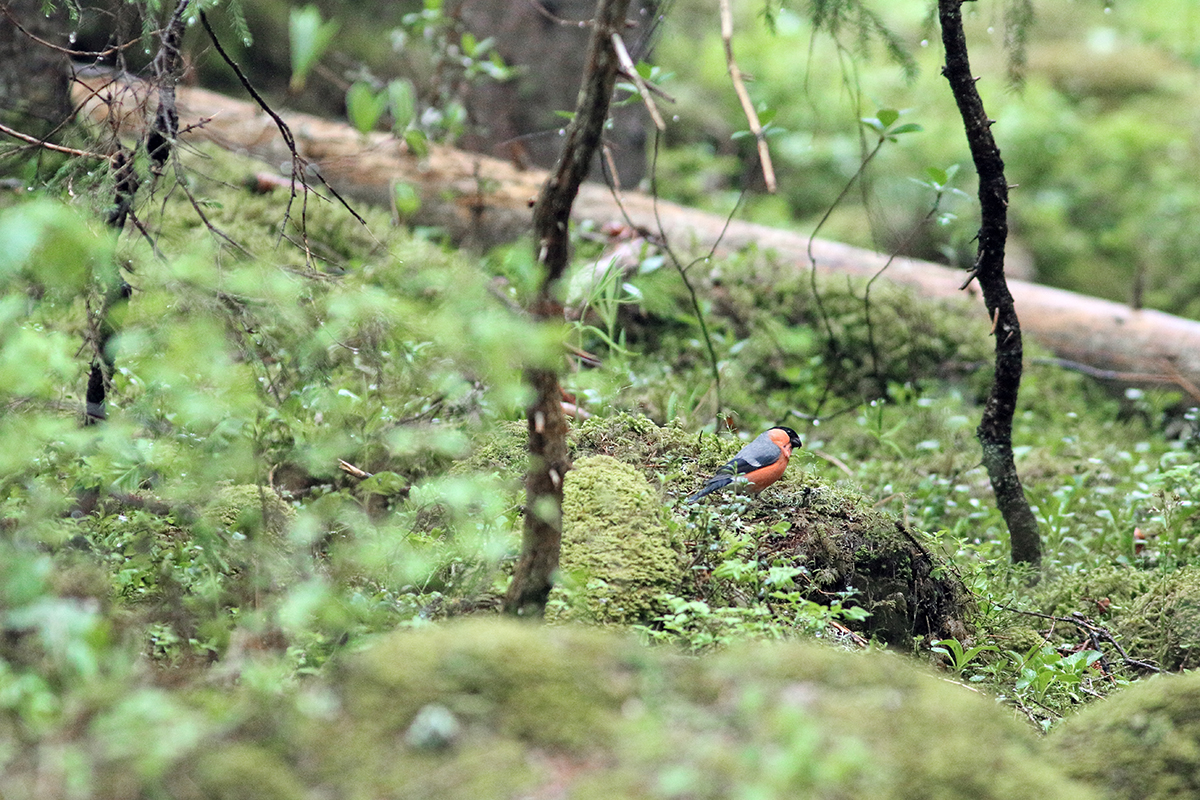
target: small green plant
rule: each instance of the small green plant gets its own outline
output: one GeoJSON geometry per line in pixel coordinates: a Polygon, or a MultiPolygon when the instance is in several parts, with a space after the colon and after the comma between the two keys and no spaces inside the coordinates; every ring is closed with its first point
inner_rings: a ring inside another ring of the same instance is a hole
{"type": "Polygon", "coordinates": [[[945,656],[948,661],[948,665],[955,674],[961,676],[965,670],[982,652],[1000,652],[994,644],[984,643],[965,649],[957,639],[941,639],[933,642],[930,651],[945,656]]]}
{"type": "Polygon", "coordinates": [[[357,81],[348,88],[346,95],[346,107],[349,120],[352,126],[361,134],[365,134],[373,130],[381,118],[389,103],[389,95],[387,91],[378,91],[365,81],[357,81]]]}
{"type": "Polygon", "coordinates": [[[293,92],[302,91],[305,87],[308,76],[327,50],[341,25],[335,20],[323,21],[319,10],[314,4],[299,8],[294,8],[290,10],[289,25],[292,73],[290,87],[293,92]]]}
{"type": "Polygon", "coordinates": [[[1089,690],[1090,675],[1094,664],[1103,657],[1102,653],[1092,650],[1081,650],[1064,656],[1051,645],[1040,645],[1032,648],[1023,655],[1010,651],[1005,654],[1018,670],[1019,676],[1014,686],[1014,692],[1020,698],[1031,701],[1058,714],[1069,705],[1083,702],[1083,693],[1089,690]]]}

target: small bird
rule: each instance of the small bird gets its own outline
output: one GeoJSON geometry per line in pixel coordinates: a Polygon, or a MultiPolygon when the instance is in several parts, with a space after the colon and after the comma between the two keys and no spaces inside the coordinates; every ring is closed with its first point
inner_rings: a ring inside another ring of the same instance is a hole
{"type": "Polygon", "coordinates": [[[750,491],[756,494],[782,477],[794,448],[803,446],[797,433],[792,429],[780,426],[772,428],[759,436],[738,452],[736,456],[721,467],[699,492],[687,498],[686,503],[692,504],[714,491],[721,489],[735,482],[746,482],[750,491]]]}

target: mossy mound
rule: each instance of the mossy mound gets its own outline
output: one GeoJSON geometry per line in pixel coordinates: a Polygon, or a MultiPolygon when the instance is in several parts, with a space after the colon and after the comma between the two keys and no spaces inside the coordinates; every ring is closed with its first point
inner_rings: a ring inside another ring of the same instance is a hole
{"type": "Polygon", "coordinates": [[[625,637],[569,627],[538,627],[489,619],[388,636],[344,663],[335,677],[336,717],[305,724],[304,742],[293,742],[290,749],[307,783],[329,787],[332,797],[535,797],[555,786],[556,797],[816,797],[929,798],[1092,797],[1086,789],[1063,778],[1051,762],[1038,759],[1035,739],[1002,709],[978,695],[919,670],[899,658],[881,653],[850,654],[810,645],[764,645],[733,650],[711,660],[684,659],[664,650],[647,650],[625,637]],[[428,735],[429,719],[442,717],[442,737],[428,735]]]}
{"type": "Polygon", "coordinates": [[[655,485],[660,485],[679,470],[694,464],[697,458],[713,461],[726,461],[732,440],[720,440],[712,436],[702,436],[673,424],[660,426],[646,416],[627,414],[617,414],[603,418],[597,417],[586,421],[573,431],[572,440],[574,452],[580,455],[605,455],[638,467],[655,485]]]}
{"type": "MultiPolygon", "coordinates": [[[[805,571],[796,581],[807,598],[824,606],[840,593],[853,592],[853,601],[871,613],[858,627],[866,634],[897,645],[908,645],[914,637],[965,639],[975,604],[950,564],[923,545],[919,534],[853,490],[830,486],[803,471],[799,454],[785,477],[746,506],[725,502],[734,496],[729,493],[714,495],[700,507],[679,507],[673,519],[663,520],[670,498],[687,496],[744,444],[735,438],[699,436],[672,425],[662,427],[643,416],[620,414],[586,421],[570,433],[577,468],[567,475],[562,571],[580,576],[582,604],[588,617],[607,623],[646,623],[666,593],[684,599],[701,598],[711,606],[745,606],[746,598],[716,588],[704,566],[726,547],[715,541],[730,531],[756,531],[758,566],[792,565],[805,571]],[[694,567],[688,572],[676,566],[680,558],[694,567]],[[712,518],[699,517],[708,510],[716,512],[712,518]]],[[[505,437],[482,444],[473,463],[514,464],[525,455],[523,431],[513,427],[505,437]]]]}
{"type": "MultiPolygon", "coordinates": [[[[1040,755],[1036,735],[984,696],[942,679],[891,653],[841,651],[808,643],[739,646],[711,658],[689,658],[596,628],[541,626],[490,617],[389,634],[300,685],[284,687],[249,682],[227,690],[128,691],[95,695],[85,723],[71,727],[53,752],[69,747],[80,775],[88,776],[87,797],[272,798],[322,797],[328,800],[560,797],[579,798],[849,798],[1092,798],[1088,787],[1065,778],[1054,762],[1040,755]]],[[[55,769],[14,736],[0,789],[15,796],[60,796],[34,787],[58,775],[55,769]]]]}
{"type": "Polygon", "coordinates": [[[1166,670],[1173,671],[1200,668],[1200,567],[1182,567],[1170,572],[1114,566],[1067,575],[1050,581],[1031,598],[1035,608],[1047,614],[1065,617],[1077,612],[1108,628],[1132,658],[1152,662],[1166,670]]]}
{"type": "Polygon", "coordinates": [[[192,773],[193,781],[189,782],[194,792],[182,791],[174,795],[181,800],[192,798],[207,800],[241,800],[251,796],[259,800],[302,800],[309,795],[283,759],[263,748],[246,744],[233,744],[202,755],[192,773]]]}
{"type": "Polygon", "coordinates": [[[672,548],[663,519],[664,511],[661,498],[640,471],[609,456],[589,456],[576,461],[564,484],[561,571],[580,585],[567,607],[561,605],[561,591],[552,599],[551,618],[579,616],[598,622],[623,624],[646,623],[665,610],[660,599],[666,593],[679,594],[684,576],[680,553],[672,548]]]}
{"type": "Polygon", "coordinates": [[[1053,756],[1067,774],[1107,788],[1107,797],[1134,800],[1165,800],[1169,798],[1192,798],[1200,796],[1200,673],[1183,675],[1163,675],[1142,681],[1101,702],[1091,704],[1057,728],[1048,740],[1053,756]]]}
{"type": "Polygon", "coordinates": [[[477,442],[470,456],[456,463],[451,470],[451,474],[471,474],[497,472],[503,477],[511,479],[514,486],[519,485],[528,464],[528,429],[526,421],[501,421],[487,430],[486,437],[477,442]]]}
{"type": "Polygon", "coordinates": [[[920,534],[890,514],[874,508],[867,498],[849,489],[824,485],[814,477],[800,474],[788,485],[765,494],[750,510],[753,520],[768,523],[781,520],[790,524],[782,534],[769,530],[758,542],[760,562],[801,566],[807,579],[806,595],[815,602],[827,603],[829,597],[850,591],[854,603],[870,612],[870,617],[856,626],[864,633],[895,645],[909,645],[914,637],[965,639],[969,635],[976,604],[950,563],[923,545],[920,534]]]}
{"type": "Polygon", "coordinates": [[[240,484],[225,487],[219,490],[204,511],[204,520],[231,533],[239,533],[249,538],[264,534],[269,540],[280,541],[285,537],[288,527],[296,515],[295,509],[283,500],[271,489],[251,484],[247,485],[240,484]]]}

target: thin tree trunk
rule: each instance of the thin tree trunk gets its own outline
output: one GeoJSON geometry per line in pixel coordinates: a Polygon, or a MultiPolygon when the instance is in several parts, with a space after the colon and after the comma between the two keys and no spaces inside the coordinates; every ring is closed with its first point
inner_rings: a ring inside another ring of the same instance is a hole
{"type": "MultiPolygon", "coordinates": [[[[569,263],[568,225],[572,206],[600,142],[614,87],[618,64],[611,37],[622,34],[629,0],[598,0],[581,90],[560,158],[540,192],[533,215],[535,258],[545,269],[542,285],[532,313],[536,319],[561,319],[561,309],[554,297],[555,287],[569,263]]],[[[523,550],[505,601],[505,610],[514,615],[539,616],[543,613],[558,564],[562,531],[563,478],[571,466],[566,445],[567,424],[561,406],[561,392],[556,371],[543,367],[531,367],[526,373],[536,398],[528,410],[530,464],[527,475],[523,550]]]]}
{"type": "Polygon", "coordinates": [[[961,15],[961,0],[939,0],[939,14],[946,57],[943,73],[948,80],[961,115],[978,177],[981,212],[978,253],[972,276],[978,280],[993,327],[995,342],[995,377],[977,433],[997,504],[1009,529],[1013,561],[1037,565],[1041,559],[1041,542],[1037,522],[1026,498],[1015,465],[1012,448],[1012,427],[1022,371],[1022,337],[1016,310],[1003,272],[1007,227],[1008,186],[1000,153],[990,129],[991,125],[971,73],[961,15]]]}

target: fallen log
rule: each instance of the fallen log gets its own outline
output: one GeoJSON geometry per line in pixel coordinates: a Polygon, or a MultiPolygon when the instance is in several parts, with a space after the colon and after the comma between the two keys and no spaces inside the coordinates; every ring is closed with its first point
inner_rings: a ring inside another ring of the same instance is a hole
{"type": "MultiPolygon", "coordinates": [[[[532,203],[548,173],[542,170],[520,168],[507,161],[432,144],[425,155],[414,154],[400,139],[385,133],[361,134],[342,123],[300,113],[281,113],[294,136],[298,152],[338,193],[369,203],[391,205],[397,184],[409,184],[422,199],[412,224],[440,226],[462,245],[484,247],[513,239],[531,230],[532,203]]],[[[1200,322],[1009,278],[1023,330],[1066,361],[1079,364],[1101,378],[1117,384],[1175,386],[1200,403],[1200,322]]],[[[893,258],[864,249],[819,239],[762,225],[735,220],[655,199],[641,192],[622,192],[619,198],[606,186],[589,182],[581,188],[571,216],[577,219],[628,221],[635,226],[664,233],[675,246],[721,255],[754,246],[801,271],[816,268],[819,274],[841,274],[869,278],[885,268],[882,277],[933,298],[971,298],[983,305],[975,285],[964,287],[964,271],[909,258],[893,258]]],[[[197,88],[181,87],[176,91],[182,139],[212,142],[231,151],[247,154],[289,171],[292,157],[273,119],[253,104],[197,88]]],[[[154,93],[141,83],[96,75],[76,78],[73,95],[87,119],[115,126],[122,135],[137,135],[153,113],[154,93]]]]}

